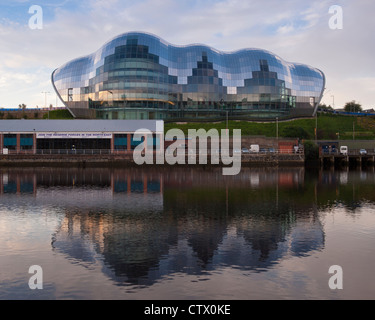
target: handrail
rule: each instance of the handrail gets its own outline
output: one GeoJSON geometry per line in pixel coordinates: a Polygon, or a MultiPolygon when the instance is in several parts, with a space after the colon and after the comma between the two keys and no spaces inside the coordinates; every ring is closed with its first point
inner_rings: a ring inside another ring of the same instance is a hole
{"type": "Polygon", "coordinates": [[[374,156],[375,154],[375,148],[374,150],[364,149],[349,149],[347,153],[345,154],[341,153],[340,150],[328,151],[330,150],[323,150],[319,153],[323,156],[326,155],[332,155],[351,156],[357,156],[355,155],[362,156],[374,156]],[[361,152],[361,150],[365,150],[365,152],[361,152]]]}
{"type": "MultiPolygon", "coordinates": [[[[17,150],[12,150],[8,149],[7,153],[3,153],[3,150],[0,150],[0,154],[4,156],[5,155],[132,155],[135,150],[122,150],[100,149],[39,149],[17,150]]],[[[283,149],[261,150],[258,152],[244,151],[240,149],[229,150],[229,154],[237,153],[241,153],[242,156],[269,155],[292,155],[304,155],[304,149],[300,147],[297,151],[289,149],[283,149]]],[[[185,155],[219,155],[223,152],[221,149],[215,150],[195,150],[194,149],[192,153],[188,148],[185,148],[185,155]]],[[[172,154],[165,148],[164,153],[167,154],[172,154]]],[[[153,153],[157,153],[159,151],[153,150],[153,153]]]]}

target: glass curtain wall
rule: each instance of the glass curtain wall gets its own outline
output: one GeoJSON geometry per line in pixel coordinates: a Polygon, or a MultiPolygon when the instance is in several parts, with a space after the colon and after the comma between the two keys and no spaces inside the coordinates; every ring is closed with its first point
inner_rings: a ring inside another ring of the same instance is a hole
{"type": "Polygon", "coordinates": [[[310,116],[314,114],[322,96],[325,83],[324,74],[319,70],[306,65],[286,62],[275,54],[259,49],[245,49],[234,52],[223,52],[203,45],[175,46],[153,35],[142,33],[128,33],[119,36],[109,42],[93,54],[70,62],[53,72],[52,81],[57,92],[73,114],[82,109],[91,109],[96,111],[97,117],[105,119],[174,119],[187,120],[192,119],[245,118],[265,118],[310,116]]]}

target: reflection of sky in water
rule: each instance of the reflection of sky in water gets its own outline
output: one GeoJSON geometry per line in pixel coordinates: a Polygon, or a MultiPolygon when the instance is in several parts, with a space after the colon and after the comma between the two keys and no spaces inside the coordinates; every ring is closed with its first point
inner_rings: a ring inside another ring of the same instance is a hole
{"type": "MultiPolygon", "coordinates": [[[[13,181],[17,182],[0,196],[0,256],[3,267],[1,277],[3,287],[0,291],[0,298],[17,295],[29,299],[31,294],[22,292],[28,276],[24,269],[41,260],[48,269],[53,269],[57,260],[66,259],[72,266],[79,266],[99,279],[107,277],[106,287],[111,283],[125,287],[136,286],[132,290],[138,291],[137,286],[151,287],[177,275],[199,280],[212,279],[225,270],[238,270],[242,276],[253,274],[264,274],[265,280],[270,280],[281,265],[286,265],[295,259],[308,259],[313,256],[324,255],[327,250],[327,238],[332,240],[331,235],[340,232],[333,225],[357,226],[362,237],[354,237],[352,245],[353,250],[363,242],[362,251],[374,244],[373,227],[366,220],[374,222],[374,215],[368,214],[373,208],[374,201],[368,190],[374,178],[374,173],[367,173],[366,178],[349,173],[341,184],[342,173],[331,177],[325,173],[318,178],[311,179],[299,171],[251,172],[246,176],[229,180],[210,172],[188,172],[178,176],[163,172],[144,174],[140,180],[138,172],[123,171],[117,172],[103,170],[99,171],[101,178],[97,182],[98,171],[77,175],[74,169],[70,174],[59,172],[47,179],[37,171],[33,174],[10,173],[2,179],[3,187],[13,181]],[[359,202],[357,210],[350,207],[353,202],[359,202]],[[28,188],[21,187],[23,182],[28,188]],[[70,178],[74,174],[74,183],[70,178]]],[[[58,281],[52,275],[42,298],[64,295],[56,287],[58,281]]],[[[65,285],[67,291],[73,290],[71,296],[82,294],[83,288],[74,294],[73,286],[65,285]]],[[[68,283],[73,274],[64,274],[68,283]]],[[[304,279],[303,270],[297,273],[304,279]]],[[[290,271],[295,268],[289,264],[290,271]]]]}

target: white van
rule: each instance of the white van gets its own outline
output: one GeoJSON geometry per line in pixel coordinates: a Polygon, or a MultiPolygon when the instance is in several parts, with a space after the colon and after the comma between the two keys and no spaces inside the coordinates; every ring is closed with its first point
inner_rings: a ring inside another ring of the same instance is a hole
{"type": "Polygon", "coordinates": [[[345,155],[349,154],[348,153],[348,147],[346,146],[341,146],[340,149],[340,154],[345,155]]]}
{"type": "Polygon", "coordinates": [[[259,153],[259,145],[254,145],[256,144],[250,146],[250,151],[249,149],[250,153],[259,153]]]}

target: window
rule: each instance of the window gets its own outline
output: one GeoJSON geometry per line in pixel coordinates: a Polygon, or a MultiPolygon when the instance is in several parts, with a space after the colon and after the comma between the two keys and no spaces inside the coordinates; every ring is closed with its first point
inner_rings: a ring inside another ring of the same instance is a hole
{"type": "Polygon", "coordinates": [[[114,137],[114,144],[115,150],[127,150],[127,134],[116,134],[114,137]]]}
{"type": "Polygon", "coordinates": [[[23,150],[31,150],[33,146],[33,135],[31,134],[21,134],[20,139],[20,149],[23,150]]]}
{"type": "Polygon", "coordinates": [[[68,91],[68,101],[73,101],[73,88],[69,88],[68,91]]]}
{"type": "Polygon", "coordinates": [[[4,137],[4,148],[11,150],[16,150],[17,143],[17,139],[16,134],[5,134],[4,137]]]}
{"type": "Polygon", "coordinates": [[[134,136],[132,133],[131,138],[131,149],[133,150],[144,141],[144,137],[141,138],[141,141],[136,141],[134,140],[134,136]]]}

